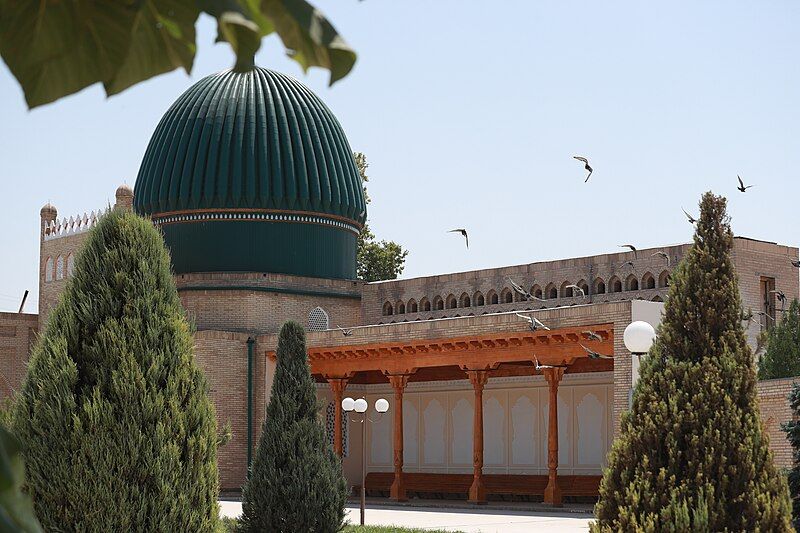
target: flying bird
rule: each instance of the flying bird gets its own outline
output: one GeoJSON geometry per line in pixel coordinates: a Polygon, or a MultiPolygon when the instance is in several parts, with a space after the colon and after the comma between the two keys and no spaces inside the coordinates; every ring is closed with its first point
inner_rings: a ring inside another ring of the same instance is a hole
{"type": "Polygon", "coordinates": [[[536,357],[534,355],[535,370],[540,371],[543,369],[563,368],[567,365],[541,365],[536,357]]]}
{"type": "Polygon", "coordinates": [[[516,283],[510,278],[506,278],[511,285],[514,291],[520,295],[524,301],[533,300],[546,301],[533,295],[522,287],[516,283]]]}
{"type": "Polygon", "coordinates": [[[772,290],[768,292],[772,293],[770,294],[775,294],[777,299],[781,302],[781,311],[783,312],[785,311],[786,297],[785,293],[783,291],[777,290],[772,290]]]}
{"type": "Polygon", "coordinates": [[[764,311],[757,311],[753,313],[756,315],[764,316],[768,319],[773,321],[773,323],[775,319],[770,315],[764,311]]]}
{"type": "Polygon", "coordinates": [[[669,255],[662,251],[657,251],[650,256],[652,257],[659,256],[664,258],[666,261],[668,266],[670,266],[670,261],[669,255]]]}
{"type": "Polygon", "coordinates": [[[740,176],[737,175],[738,181],[739,181],[739,185],[737,188],[740,192],[744,193],[748,189],[754,186],[752,185],[745,186],[740,176]]]}
{"type": "Polygon", "coordinates": [[[596,333],[592,331],[582,331],[583,334],[588,336],[589,340],[598,341],[602,341],[602,337],[596,333]]]}
{"type": "Polygon", "coordinates": [[[531,331],[536,331],[539,329],[548,330],[549,332],[550,328],[546,326],[540,321],[533,316],[525,315],[519,313],[515,313],[515,315],[527,321],[531,331]]]}
{"type": "Polygon", "coordinates": [[[589,358],[592,359],[614,359],[612,358],[614,357],[601,354],[590,349],[584,345],[580,344],[581,347],[586,351],[589,358]]]}
{"type": "Polygon", "coordinates": [[[345,329],[340,326],[337,325],[337,328],[342,332],[343,336],[348,337],[352,335],[353,333],[353,329],[345,329]]]}
{"type": "Polygon", "coordinates": [[[697,221],[697,219],[696,219],[689,214],[686,210],[682,208],[682,209],[688,220],[690,224],[695,224],[697,221]]]}
{"type": "Polygon", "coordinates": [[[633,262],[629,260],[621,264],[621,267],[630,266],[631,270],[635,270],[635,266],[633,262]]]}
{"type": "Polygon", "coordinates": [[[579,161],[584,163],[584,167],[588,172],[588,174],[586,178],[584,183],[588,182],[589,178],[592,174],[593,170],[588,161],[587,158],[580,156],[573,156],[573,158],[579,161]]]}
{"type": "Polygon", "coordinates": [[[637,249],[634,245],[628,244],[622,244],[624,245],[619,245],[619,247],[629,248],[635,255],[637,251],[637,249]]]}
{"type": "Polygon", "coordinates": [[[566,288],[571,288],[573,289],[573,293],[578,292],[580,293],[580,297],[585,298],[586,298],[586,295],[584,290],[580,287],[576,285],[567,285],[566,288]]]}
{"type": "Polygon", "coordinates": [[[465,238],[467,250],[469,247],[469,242],[467,230],[463,228],[456,228],[458,229],[449,230],[449,232],[455,232],[459,233],[465,238]]]}
{"type": "Polygon", "coordinates": [[[800,268],[800,260],[794,261],[796,260],[791,260],[792,267],[793,266],[797,268],[800,268]]]}

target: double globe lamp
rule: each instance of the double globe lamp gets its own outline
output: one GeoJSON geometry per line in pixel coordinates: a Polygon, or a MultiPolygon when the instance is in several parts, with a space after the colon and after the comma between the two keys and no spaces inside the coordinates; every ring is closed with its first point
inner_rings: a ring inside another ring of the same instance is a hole
{"type": "MultiPolygon", "coordinates": [[[[354,412],[361,415],[361,418],[353,421],[361,423],[362,433],[361,474],[360,509],[360,524],[364,526],[365,510],[365,467],[366,431],[366,421],[373,421],[365,416],[368,409],[368,402],[363,398],[355,399],[348,397],[342,400],[341,408],[347,413],[354,412]]],[[[374,403],[374,409],[380,416],[389,410],[389,403],[386,399],[380,398],[374,403]]]]}

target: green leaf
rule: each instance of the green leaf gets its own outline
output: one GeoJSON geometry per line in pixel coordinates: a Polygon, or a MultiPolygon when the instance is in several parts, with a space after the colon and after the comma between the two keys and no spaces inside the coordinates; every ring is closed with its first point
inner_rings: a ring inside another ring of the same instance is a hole
{"type": "Polygon", "coordinates": [[[145,0],[137,15],[132,29],[130,46],[125,60],[118,68],[114,76],[104,84],[107,95],[116,94],[135,84],[157,75],[181,68],[190,74],[196,50],[195,37],[195,24],[200,12],[195,3],[178,0],[145,0]]]}
{"type": "Polygon", "coordinates": [[[22,87],[29,107],[39,106],[76,92],[94,83],[110,80],[127,56],[131,38],[131,32],[139,10],[138,2],[124,1],[101,2],[88,0],[30,2],[14,0],[0,0],[0,54],[22,87]]]}
{"type": "Polygon", "coordinates": [[[230,43],[237,57],[235,66],[235,70],[240,71],[246,70],[250,68],[254,65],[254,56],[260,46],[261,38],[259,27],[253,22],[244,17],[241,13],[233,12],[225,12],[218,20],[220,37],[230,43]]]}
{"type": "Polygon", "coordinates": [[[33,506],[29,496],[23,493],[21,489],[24,476],[24,467],[20,451],[19,443],[8,431],[0,427],[0,532],[16,532],[39,533],[41,529],[33,511],[33,506]]]}
{"type": "Polygon", "coordinates": [[[312,66],[323,67],[331,71],[330,81],[331,85],[348,74],[356,61],[356,54],[345,42],[330,22],[314,7],[304,0],[263,0],[261,7],[264,14],[270,19],[288,51],[288,55],[296,61],[306,70],[312,66]]]}

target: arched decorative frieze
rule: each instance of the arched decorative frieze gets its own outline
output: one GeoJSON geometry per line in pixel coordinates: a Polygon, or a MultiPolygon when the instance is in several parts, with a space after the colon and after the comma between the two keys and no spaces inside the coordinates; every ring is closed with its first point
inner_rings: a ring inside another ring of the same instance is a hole
{"type": "Polygon", "coordinates": [[[670,272],[666,270],[659,275],[659,281],[658,286],[661,288],[665,288],[669,286],[670,282],[670,272]]]}
{"type": "Polygon", "coordinates": [[[440,295],[436,295],[434,298],[433,302],[433,306],[434,310],[439,311],[444,310],[444,301],[440,295]]]}
{"type": "Polygon", "coordinates": [[[382,315],[385,316],[391,316],[394,314],[394,310],[392,305],[389,301],[383,303],[382,315]]]}
{"type": "Polygon", "coordinates": [[[652,289],[656,288],[656,282],[655,278],[652,273],[646,272],[642,278],[641,285],[641,289],[652,289]]]}
{"type": "Polygon", "coordinates": [[[491,290],[487,292],[486,300],[487,298],[488,305],[495,305],[499,303],[499,297],[495,290],[491,290]]]}
{"type": "Polygon", "coordinates": [[[485,304],[485,298],[483,294],[479,291],[476,291],[473,296],[473,302],[475,306],[484,306],[485,304]]]}
{"type": "Polygon", "coordinates": [[[456,297],[452,294],[449,294],[446,299],[446,308],[449,309],[453,309],[457,308],[458,304],[456,297]]]}
{"type": "Polygon", "coordinates": [[[609,292],[613,293],[617,293],[622,292],[623,288],[622,281],[616,276],[612,276],[608,284],[609,292]]]}
{"type": "Polygon", "coordinates": [[[638,279],[634,274],[630,274],[626,279],[625,286],[625,291],[634,291],[639,290],[639,283],[638,279]]]}
{"type": "Polygon", "coordinates": [[[507,288],[503,288],[500,294],[500,299],[501,303],[507,304],[509,303],[513,303],[513,293],[510,288],[505,287],[507,288]]]}
{"type": "Polygon", "coordinates": [[[423,297],[420,301],[419,306],[420,311],[426,312],[430,312],[431,310],[431,305],[430,301],[427,297],[423,297]]]}
{"type": "Polygon", "coordinates": [[[599,277],[594,279],[593,288],[593,294],[606,294],[606,285],[603,279],[599,277]]]}
{"type": "Polygon", "coordinates": [[[550,283],[546,286],[545,291],[545,298],[548,299],[557,299],[558,297],[558,289],[554,283],[550,283]]]}
{"type": "Polygon", "coordinates": [[[465,292],[463,293],[462,293],[459,299],[459,307],[464,308],[468,308],[472,306],[472,302],[470,296],[465,292]]]}
{"type": "Polygon", "coordinates": [[[408,302],[406,309],[408,313],[417,313],[418,311],[418,305],[416,301],[412,297],[408,302]]]}

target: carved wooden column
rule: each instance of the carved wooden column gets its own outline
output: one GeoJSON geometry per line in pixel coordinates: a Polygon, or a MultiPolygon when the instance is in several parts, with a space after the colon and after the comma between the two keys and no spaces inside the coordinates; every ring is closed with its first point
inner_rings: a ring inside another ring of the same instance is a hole
{"type": "Polygon", "coordinates": [[[343,457],[343,414],[342,405],[343,395],[348,382],[348,378],[327,378],[333,393],[335,407],[334,410],[334,451],[339,457],[343,457]]]}
{"type": "Polygon", "coordinates": [[[404,390],[408,382],[409,374],[387,375],[394,392],[394,419],[393,442],[394,474],[394,479],[390,489],[390,499],[397,501],[407,501],[403,474],[404,454],[403,413],[403,398],[404,390]]]}
{"type": "Polygon", "coordinates": [[[469,502],[482,504],[486,503],[486,492],[482,477],[483,457],[484,448],[483,443],[483,389],[488,380],[488,370],[468,370],[466,371],[473,386],[475,395],[474,404],[473,429],[473,461],[474,473],[473,482],[469,491],[469,502]]]}
{"type": "Polygon", "coordinates": [[[557,476],[558,460],[558,411],[557,406],[558,399],[557,395],[559,383],[563,376],[564,368],[547,368],[542,370],[543,374],[549,385],[549,406],[548,429],[548,482],[544,492],[544,502],[556,506],[561,506],[562,502],[562,494],[558,484],[557,476]]]}

